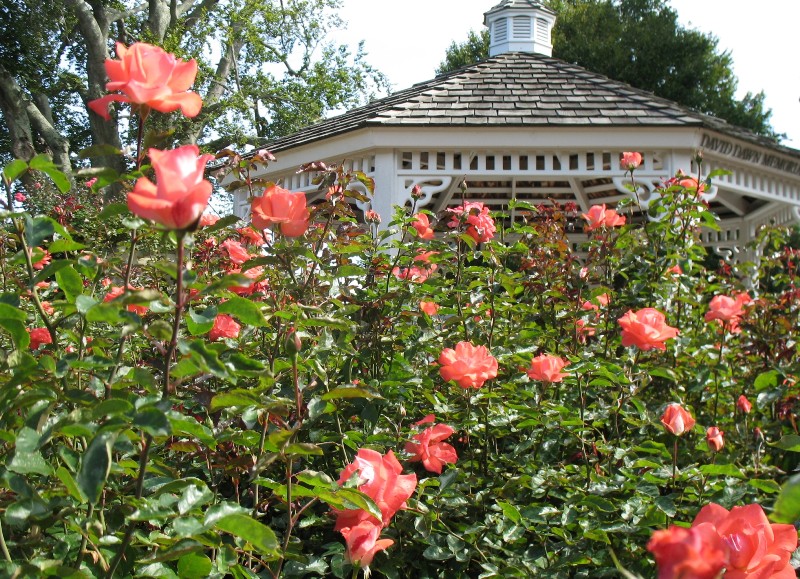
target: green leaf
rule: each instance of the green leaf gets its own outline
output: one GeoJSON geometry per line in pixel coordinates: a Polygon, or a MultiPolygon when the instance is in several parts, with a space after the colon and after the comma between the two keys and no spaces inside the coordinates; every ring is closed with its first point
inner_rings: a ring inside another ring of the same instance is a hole
{"type": "Polygon", "coordinates": [[[211,400],[210,407],[210,411],[216,411],[224,408],[235,407],[246,407],[255,406],[259,404],[258,398],[246,391],[234,391],[227,393],[222,393],[218,394],[211,400]]]}
{"type": "Polygon", "coordinates": [[[58,239],[52,243],[48,246],[48,250],[53,254],[71,251],[76,251],[85,248],[85,244],[80,243],[72,240],[62,239],[58,239]]]}
{"type": "Polygon", "coordinates": [[[60,269],[56,274],[56,280],[63,291],[69,303],[75,303],[77,296],[81,294],[83,289],[83,279],[72,266],[71,266],[60,269]]]}
{"type": "Polygon", "coordinates": [[[80,470],[77,477],[77,484],[82,494],[91,504],[95,504],[99,501],[101,493],[110,471],[111,459],[111,450],[118,434],[111,431],[101,431],[93,438],[82,458],[80,470]]]}
{"type": "Polygon", "coordinates": [[[128,208],[126,203],[113,203],[106,206],[101,212],[98,217],[100,221],[106,220],[119,215],[128,214],[129,212],[128,208]]]}
{"type": "Polygon", "coordinates": [[[256,550],[261,558],[270,559],[274,559],[279,556],[278,543],[277,539],[273,531],[268,527],[247,515],[241,514],[230,514],[220,519],[215,523],[215,527],[220,530],[227,532],[251,544],[256,550]]]}
{"type": "Polygon", "coordinates": [[[191,307],[189,310],[188,315],[185,319],[188,329],[191,335],[195,336],[207,333],[212,329],[217,315],[217,308],[212,306],[207,308],[200,312],[191,307]]]}
{"type": "Polygon", "coordinates": [[[236,296],[229,298],[218,306],[219,313],[224,313],[233,315],[243,323],[256,327],[262,327],[268,324],[262,313],[259,304],[250,300],[236,296]]]}
{"type": "Polygon", "coordinates": [[[339,387],[324,394],[319,398],[322,400],[328,400],[348,398],[381,399],[380,395],[361,388],[351,387],[339,387]]]}
{"type": "Polygon", "coordinates": [[[727,476],[743,479],[747,478],[742,471],[733,464],[707,464],[701,466],[699,470],[702,474],[712,476],[727,476]]]}
{"type": "Polygon", "coordinates": [[[81,503],[85,503],[87,500],[71,474],[65,467],[61,466],[56,471],[56,475],[65,487],[69,495],[81,503]]]}
{"type": "Polygon", "coordinates": [[[30,160],[29,167],[47,174],[62,193],[66,193],[70,190],[71,186],[69,181],[65,174],[57,168],[50,158],[50,157],[44,154],[39,154],[30,160]]]}
{"type": "Polygon", "coordinates": [[[27,330],[25,324],[21,321],[9,318],[5,318],[0,315],[0,326],[9,333],[18,351],[23,351],[27,350],[30,344],[30,335],[27,330]]]}
{"type": "Polygon", "coordinates": [[[513,505],[509,503],[502,501],[497,501],[498,507],[499,505],[505,517],[518,525],[522,524],[521,523],[521,516],[519,510],[513,505]]]}
{"type": "Polygon", "coordinates": [[[157,407],[150,405],[140,409],[133,419],[133,426],[141,429],[152,436],[169,436],[171,433],[170,423],[165,413],[157,407]]]}
{"type": "Polygon", "coordinates": [[[7,164],[3,169],[3,174],[5,178],[9,183],[15,181],[22,173],[28,169],[28,164],[24,161],[20,159],[16,159],[7,164]]]}
{"type": "Polygon", "coordinates": [[[20,474],[29,474],[33,473],[45,475],[49,475],[52,471],[50,465],[44,460],[38,447],[41,440],[41,435],[34,430],[28,427],[23,427],[20,431],[17,437],[14,456],[8,465],[8,470],[20,474]]]}
{"type": "Polygon", "coordinates": [[[770,517],[773,521],[780,523],[793,524],[800,520],[800,475],[794,475],[784,484],[778,497],[775,503],[773,511],[770,517]]]}
{"type": "Polygon", "coordinates": [[[27,243],[29,247],[34,248],[41,245],[43,241],[55,233],[54,221],[48,217],[40,216],[34,219],[26,218],[25,233],[27,243]]]}
{"type": "Polygon", "coordinates": [[[178,560],[178,574],[180,578],[193,579],[201,577],[208,577],[211,573],[213,564],[210,558],[205,555],[197,553],[190,553],[182,556],[178,560]]]}
{"type": "Polygon", "coordinates": [[[777,447],[783,450],[794,452],[800,452],[800,436],[796,435],[784,435],[780,440],[773,443],[769,443],[769,446],[777,447]]]}

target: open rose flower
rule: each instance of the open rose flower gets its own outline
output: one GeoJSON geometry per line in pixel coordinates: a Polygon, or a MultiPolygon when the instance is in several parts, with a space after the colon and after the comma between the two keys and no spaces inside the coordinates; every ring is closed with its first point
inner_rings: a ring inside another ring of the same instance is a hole
{"type": "Polygon", "coordinates": [[[658,579],[717,579],[727,563],[728,549],[712,524],[705,523],[688,528],[672,526],[665,530],[654,531],[646,549],[654,554],[658,568],[658,579]]]}
{"type": "Polygon", "coordinates": [[[661,418],[661,422],[668,431],[674,435],[680,436],[694,427],[696,422],[689,412],[684,409],[680,404],[672,403],[667,406],[661,418]]]}
{"type": "Polygon", "coordinates": [[[358,479],[358,490],[369,496],[377,504],[383,518],[380,522],[366,511],[359,509],[336,511],[337,519],[334,529],[338,532],[345,528],[353,528],[363,521],[369,521],[377,525],[387,526],[396,512],[405,507],[406,502],[416,489],[417,479],[415,474],[403,475],[401,466],[391,450],[385,456],[371,449],[361,448],[357,453],[354,461],[343,470],[338,481],[341,486],[355,475],[358,479]]]}
{"type": "Polygon", "coordinates": [[[31,350],[38,350],[39,346],[43,344],[52,344],[52,339],[50,333],[46,327],[42,327],[29,330],[30,340],[29,346],[31,350]]]}
{"type": "Polygon", "coordinates": [[[461,388],[481,388],[487,380],[495,378],[498,372],[498,363],[485,346],[475,346],[469,342],[463,341],[458,343],[454,349],[446,348],[442,351],[438,360],[441,365],[440,374],[445,381],[455,381],[461,388]]]}
{"type": "Polygon", "coordinates": [[[633,171],[641,165],[643,158],[641,153],[635,152],[623,152],[621,156],[620,164],[621,168],[627,171],[633,171]]]}
{"type": "Polygon", "coordinates": [[[275,224],[279,225],[280,231],[284,236],[292,238],[302,236],[308,228],[310,214],[307,204],[305,192],[292,192],[274,185],[265,189],[263,196],[253,199],[251,206],[251,217],[253,226],[262,230],[275,224]]]}
{"type": "Polygon", "coordinates": [[[721,451],[724,446],[724,434],[717,426],[712,426],[707,429],[706,436],[706,441],[710,449],[716,452],[721,451]]]}
{"type": "Polygon", "coordinates": [[[412,227],[417,231],[419,238],[427,240],[434,239],[434,231],[430,226],[430,222],[427,214],[421,212],[414,215],[414,219],[411,223],[412,227]]]}
{"type": "Polygon", "coordinates": [[[527,374],[530,379],[550,383],[561,382],[568,374],[560,372],[562,369],[569,364],[569,362],[557,356],[546,354],[542,354],[532,359],[530,367],[527,371],[527,374]]]}
{"type": "MultiPolygon", "coordinates": [[[[104,302],[109,302],[123,295],[125,292],[123,286],[110,286],[108,293],[104,297],[104,302]]],[[[145,315],[149,308],[145,306],[134,304],[129,304],[126,310],[135,313],[141,316],[145,315]]],[[[128,286],[130,291],[135,291],[141,289],[128,286]]]]}
{"type": "Polygon", "coordinates": [[[204,227],[211,226],[215,224],[219,221],[219,217],[208,212],[204,212],[201,216],[198,225],[200,227],[204,227]]]}
{"type": "Polygon", "coordinates": [[[770,523],[760,505],[756,504],[734,507],[729,511],[717,504],[711,503],[702,508],[693,522],[692,529],[707,524],[712,525],[728,549],[728,562],[726,566],[725,579],[795,579],[795,572],[790,563],[790,559],[798,544],[798,535],[794,525],[770,523]]]}
{"type": "Polygon", "coordinates": [[[345,527],[340,530],[345,540],[347,548],[346,555],[346,559],[351,563],[358,566],[363,569],[368,569],[375,555],[379,552],[386,549],[395,543],[390,539],[378,539],[383,526],[370,521],[362,521],[352,527],[345,527]]]}
{"type": "Polygon", "coordinates": [[[678,184],[686,189],[690,191],[695,191],[697,195],[704,193],[706,189],[706,183],[701,181],[698,185],[697,179],[690,177],[685,177],[678,180],[678,184]]]}
{"type": "Polygon", "coordinates": [[[208,336],[209,340],[216,341],[222,338],[238,338],[241,328],[241,327],[230,315],[224,314],[220,314],[216,316],[212,329],[209,331],[208,336]]]}
{"type": "Polygon", "coordinates": [[[433,316],[437,314],[439,307],[435,302],[422,300],[419,303],[419,309],[423,312],[430,316],[433,316]]]}
{"type": "Polygon", "coordinates": [[[413,462],[422,462],[426,469],[437,474],[441,474],[444,464],[457,462],[457,455],[454,447],[447,443],[441,442],[453,434],[453,428],[444,424],[437,424],[424,430],[420,433],[413,436],[417,443],[407,442],[405,448],[406,452],[413,455],[409,460],[413,462]]]}
{"type": "Polygon", "coordinates": [[[621,226],[625,224],[626,220],[625,216],[620,215],[613,209],[607,209],[605,204],[600,205],[593,205],[587,213],[581,215],[587,222],[586,231],[592,231],[601,228],[608,228],[621,226]]]}
{"type": "Polygon", "coordinates": [[[619,319],[618,323],[622,329],[622,346],[635,346],[644,351],[655,349],[666,350],[665,340],[675,338],[680,333],[678,329],[667,325],[664,314],[653,308],[644,308],[634,313],[631,309],[619,319]]]}
{"type": "Polygon", "coordinates": [[[241,243],[232,239],[228,239],[219,246],[225,249],[228,254],[230,260],[235,264],[240,265],[248,261],[251,257],[249,253],[241,243]]]}
{"type": "Polygon", "coordinates": [[[195,145],[184,145],[176,149],[164,151],[149,148],[149,155],[155,172],[157,184],[153,184],[147,177],[138,179],[133,190],[128,193],[127,202],[129,210],[137,216],[157,222],[168,229],[177,230],[189,229],[197,224],[207,205],[212,189],[211,183],[204,179],[205,165],[215,157],[209,154],[199,155],[199,148],[195,145]]]}
{"type": "Polygon", "coordinates": [[[496,231],[496,227],[493,219],[489,213],[489,209],[483,203],[477,202],[466,202],[464,205],[446,210],[452,214],[452,218],[448,224],[449,228],[458,228],[463,222],[466,226],[465,233],[474,239],[477,243],[483,243],[493,238],[496,231]]]}
{"type": "Polygon", "coordinates": [[[723,322],[729,322],[738,321],[744,314],[744,307],[753,301],[747,293],[738,293],[731,297],[724,295],[717,295],[712,298],[709,304],[709,309],[704,318],[707,321],[719,320],[723,322]]]}
{"type": "Polygon", "coordinates": [[[42,254],[37,261],[32,263],[32,267],[37,270],[41,270],[45,267],[50,264],[52,257],[49,251],[40,247],[38,247],[34,250],[33,254],[38,257],[37,253],[41,252],[42,254]]]}
{"type": "Polygon", "coordinates": [[[158,47],[149,44],[138,42],[128,47],[119,42],[116,44],[117,60],[107,59],[105,63],[106,72],[110,80],[106,85],[107,91],[120,91],[125,94],[110,94],[87,103],[90,109],[107,120],[111,119],[107,107],[112,101],[133,103],[166,113],[180,109],[184,116],[192,118],[198,115],[202,106],[202,100],[199,95],[188,91],[195,80],[198,68],[196,60],[184,61],[158,47]]]}

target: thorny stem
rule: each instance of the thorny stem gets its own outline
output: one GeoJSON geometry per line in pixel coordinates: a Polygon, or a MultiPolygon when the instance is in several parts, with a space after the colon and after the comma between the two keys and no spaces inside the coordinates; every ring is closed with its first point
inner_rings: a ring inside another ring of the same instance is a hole
{"type": "Polygon", "coordinates": [[[2,523],[0,521],[0,550],[2,550],[2,553],[7,562],[11,563],[12,559],[6,543],[2,527],[2,523]]]}
{"type": "Polygon", "coordinates": [[[171,361],[176,349],[180,325],[181,314],[184,307],[183,284],[183,267],[185,231],[176,231],[177,239],[177,275],[176,286],[175,309],[172,331],[172,336],[165,356],[164,379],[164,383],[161,397],[166,398],[170,391],[170,371],[171,361]]]}

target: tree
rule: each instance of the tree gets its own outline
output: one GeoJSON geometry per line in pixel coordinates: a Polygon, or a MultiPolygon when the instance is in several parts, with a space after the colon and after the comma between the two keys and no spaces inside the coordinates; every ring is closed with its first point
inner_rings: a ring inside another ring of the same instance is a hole
{"type": "MultiPolygon", "coordinates": [[[[718,40],[711,34],[685,28],[679,24],[677,13],[662,0],[550,0],[550,6],[558,15],[553,35],[553,56],[668,99],[703,113],[713,115],[777,141],[781,137],[770,125],[771,111],[764,107],[764,93],[748,93],[739,101],[735,95],[738,81],[732,70],[732,59],[729,52],[718,52],[718,40]]],[[[437,72],[446,72],[488,56],[488,30],[479,35],[472,31],[464,44],[453,43],[448,49],[445,59],[437,72]]]]}
{"type": "Polygon", "coordinates": [[[230,144],[257,145],[320,119],[329,110],[360,104],[388,85],[384,77],[366,63],[360,46],[355,54],[326,40],[329,31],[341,28],[334,0],[148,0],[18,0],[11,5],[4,2],[0,11],[0,108],[8,137],[0,143],[0,156],[28,160],[38,153],[49,152],[60,169],[69,174],[74,153],[91,145],[92,164],[122,172],[128,168],[123,157],[114,152],[135,141],[136,124],[121,114],[113,114],[111,123],[86,109],[86,103],[106,93],[105,60],[114,55],[114,41],[128,45],[138,40],[158,45],[184,59],[195,58],[200,66],[195,89],[205,103],[199,116],[188,121],[177,114],[160,116],[157,128],[169,142],[196,142],[211,152],[230,144]]]}

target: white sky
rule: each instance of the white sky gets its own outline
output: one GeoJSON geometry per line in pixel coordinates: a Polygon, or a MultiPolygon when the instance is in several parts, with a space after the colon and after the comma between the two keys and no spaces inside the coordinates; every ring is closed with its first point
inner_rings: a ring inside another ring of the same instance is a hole
{"type": "MultiPolygon", "coordinates": [[[[776,131],[787,134],[785,145],[800,149],[800,4],[799,0],[668,0],[684,26],[713,34],[719,39],[718,49],[731,52],[740,93],[765,91],[767,107],[773,109],[772,124],[776,131]]],[[[477,31],[483,30],[483,14],[501,0],[356,0],[341,0],[340,16],[350,25],[338,38],[354,45],[364,39],[368,62],[387,75],[395,90],[407,88],[416,83],[432,79],[451,41],[463,42],[471,29],[477,31]]]]}

